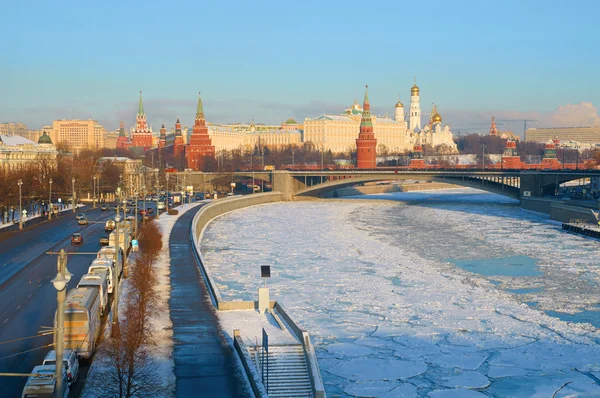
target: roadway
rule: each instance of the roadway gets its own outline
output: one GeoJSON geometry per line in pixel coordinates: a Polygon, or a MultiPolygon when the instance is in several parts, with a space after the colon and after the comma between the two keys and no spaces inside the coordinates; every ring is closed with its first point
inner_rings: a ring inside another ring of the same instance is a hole
{"type": "MultiPolygon", "coordinates": [[[[0,234],[0,244],[2,248],[0,255],[0,372],[28,373],[37,365],[41,364],[46,354],[52,347],[36,349],[52,343],[52,335],[39,337],[3,344],[3,342],[35,335],[46,327],[52,327],[56,308],[56,291],[51,282],[57,272],[57,256],[44,254],[48,251],[59,251],[63,248],[69,252],[96,252],[100,249],[99,238],[104,232],[104,222],[115,215],[113,208],[103,213],[99,208],[93,209],[86,207],[76,211],[85,213],[91,223],[85,226],[78,225],[73,212],[62,213],[59,218],[37,224],[21,231],[0,234]],[[70,239],[73,232],[82,232],[84,244],[71,246],[70,239]]],[[[67,266],[73,275],[66,290],[74,288],[86,272],[95,255],[70,255],[67,266]]],[[[0,397],[19,397],[26,381],[26,377],[5,377],[0,380],[0,397]]],[[[149,201],[146,207],[155,207],[155,203],[149,201]]],[[[143,202],[139,202],[140,209],[143,202]]]]}

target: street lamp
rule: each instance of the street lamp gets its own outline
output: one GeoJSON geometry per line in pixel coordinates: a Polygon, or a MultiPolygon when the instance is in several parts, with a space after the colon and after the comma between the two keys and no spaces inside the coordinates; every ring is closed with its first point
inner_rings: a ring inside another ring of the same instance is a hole
{"type": "Polygon", "coordinates": [[[147,186],[143,185],[143,193],[144,197],[143,201],[144,205],[143,208],[144,212],[143,217],[143,225],[145,225],[146,214],[147,210],[146,203],[146,195],[147,195],[146,191],[146,187],[147,186]]]}
{"type": "Polygon", "coordinates": [[[121,249],[119,232],[120,228],[120,222],[121,218],[119,212],[119,205],[117,201],[115,223],[116,221],[116,231],[115,236],[116,240],[116,244],[115,251],[116,249],[115,257],[116,263],[115,267],[116,271],[116,282],[114,285],[113,314],[111,336],[114,337],[118,336],[118,313],[119,291],[119,279],[122,270],[120,256],[121,249]]]}
{"type": "Polygon", "coordinates": [[[97,178],[94,174],[93,179],[93,208],[96,208],[96,180],[97,178]]]}
{"type": "Polygon", "coordinates": [[[23,228],[23,219],[22,200],[22,188],[21,188],[23,183],[21,179],[19,179],[17,183],[19,187],[19,229],[22,230],[23,228]]]}
{"type": "Polygon", "coordinates": [[[49,180],[49,191],[48,210],[48,220],[51,220],[51,216],[52,214],[53,208],[51,200],[51,189],[53,181],[51,177],[49,180]]]}
{"type": "Polygon", "coordinates": [[[66,267],[67,263],[67,255],[65,250],[61,249],[58,259],[57,266],[57,276],[51,281],[57,291],[57,304],[55,338],[56,350],[55,375],[57,396],[62,397],[63,393],[62,375],[64,347],[64,304],[66,293],[66,286],[72,276],[66,267]]]}
{"type": "Polygon", "coordinates": [[[255,182],[254,175],[253,161],[253,157],[254,147],[251,153],[251,162],[252,180],[252,194],[256,193],[255,192],[254,186],[255,182]]]}
{"type": "Polygon", "coordinates": [[[482,168],[484,172],[485,170],[485,149],[486,145],[484,144],[481,145],[482,149],[482,168]]]}
{"type": "Polygon", "coordinates": [[[157,201],[156,202],[156,219],[159,219],[160,213],[160,209],[158,208],[159,190],[158,171],[156,171],[155,174],[155,192],[157,201]]]}
{"type": "Polygon", "coordinates": [[[74,185],[75,183],[75,179],[73,176],[72,181],[72,210],[74,214],[75,212],[75,189],[74,185]]]}
{"type": "Polygon", "coordinates": [[[166,210],[168,213],[169,207],[169,180],[170,174],[168,173],[166,173],[166,180],[167,184],[166,189],[166,210]]]}

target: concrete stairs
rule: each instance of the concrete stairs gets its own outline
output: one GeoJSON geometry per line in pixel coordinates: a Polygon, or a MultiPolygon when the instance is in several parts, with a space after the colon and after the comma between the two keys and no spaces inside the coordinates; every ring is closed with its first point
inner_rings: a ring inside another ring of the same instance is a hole
{"type": "MultiPolygon", "coordinates": [[[[311,397],[313,396],[310,378],[302,345],[297,344],[293,345],[287,345],[269,346],[269,353],[268,386],[266,374],[264,380],[265,388],[267,388],[269,397],[311,397]]],[[[261,372],[261,347],[258,348],[258,354],[255,346],[249,346],[248,349],[253,360],[259,372],[261,372]]]]}

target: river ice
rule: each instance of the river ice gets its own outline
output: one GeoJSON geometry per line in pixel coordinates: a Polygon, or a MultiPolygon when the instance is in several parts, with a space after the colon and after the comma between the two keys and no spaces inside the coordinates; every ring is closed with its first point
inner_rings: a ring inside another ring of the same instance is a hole
{"type": "Polygon", "coordinates": [[[282,302],[294,318],[311,333],[328,395],[349,396],[391,396],[454,397],[485,396],[548,397],[564,386],[555,396],[600,397],[600,347],[597,329],[589,324],[561,321],[561,313],[575,317],[584,310],[595,315],[598,302],[598,242],[562,232],[559,225],[545,216],[520,209],[513,200],[468,189],[442,191],[372,195],[367,199],[280,203],[248,208],[227,214],[209,225],[202,241],[205,262],[217,283],[224,299],[255,299],[262,282],[259,265],[272,265],[271,297],[282,302]]]}

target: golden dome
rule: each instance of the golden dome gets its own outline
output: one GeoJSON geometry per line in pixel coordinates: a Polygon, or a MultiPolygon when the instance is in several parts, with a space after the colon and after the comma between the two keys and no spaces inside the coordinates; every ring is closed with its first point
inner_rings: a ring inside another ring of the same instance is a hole
{"type": "Polygon", "coordinates": [[[419,91],[420,91],[418,86],[417,86],[415,82],[413,86],[411,89],[411,94],[412,96],[419,95],[419,91]]]}
{"type": "Polygon", "coordinates": [[[403,107],[403,105],[400,100],[396,103],[395,107],[397,108],[400,107],[403,107]]]}
{"type": "Polygon", "coordinates": [[[435,112],[437,113],[433,116],[432,121],[433,119],[433,123],[439,123],[437,122],[441,123],[442,122],[442,118],[439,114],[439,113],[435,112]]]}

